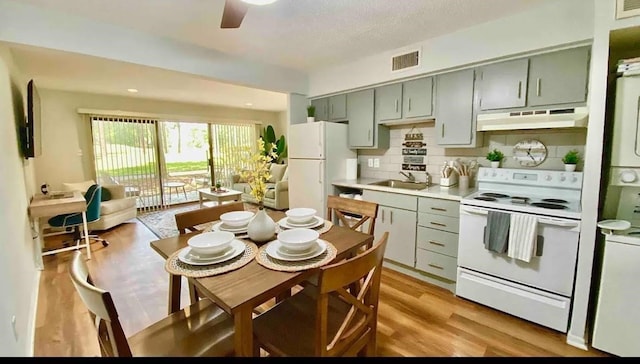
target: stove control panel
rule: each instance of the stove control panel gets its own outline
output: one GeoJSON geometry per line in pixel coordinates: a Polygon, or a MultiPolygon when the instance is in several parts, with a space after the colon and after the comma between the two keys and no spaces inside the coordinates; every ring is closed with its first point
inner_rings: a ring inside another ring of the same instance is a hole
{"type": "Polygon", "coordinates": [[[527,185],[543,187],[559,187],[573,189],[581,189],[583,176],[582,172],[570,172],[551,170],[517,169],[493,168],[480,167],[478,173],[478,182],[511,183],[521,185],[527,185]]]}

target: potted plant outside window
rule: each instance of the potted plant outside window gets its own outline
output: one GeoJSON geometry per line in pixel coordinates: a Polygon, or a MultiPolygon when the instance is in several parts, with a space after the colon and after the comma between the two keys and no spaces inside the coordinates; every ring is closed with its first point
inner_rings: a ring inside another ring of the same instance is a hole
{"type": "Polygon", "coordinates": [[[576,167],[580,160],[580,156],[578,151],[576,150],[570,150],[570,151],[566,153],[562,160],[564,164],[565,170],[570,172],[575,171],[576,167]]]}
{"type": "Polygon", "coordinates": [[[309,123],[313,123],[315,120],[315,109],[316,109],[314,105],[310,105],[308,106],[307,107],[307,122],[309,123]]]}
{"type": "Polygon", "coordinates": [[[496,149],[494,149],[487,154],[486,159],[490,161],[491,163],[491,167],[494,168],[499,168],[500,164],[504,157],[504,155],[500,150],[496,149]]]}

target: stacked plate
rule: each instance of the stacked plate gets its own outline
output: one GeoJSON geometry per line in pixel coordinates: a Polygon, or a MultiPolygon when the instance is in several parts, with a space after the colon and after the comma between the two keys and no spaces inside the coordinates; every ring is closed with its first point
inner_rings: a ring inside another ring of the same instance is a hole
{"type": "Polygon", "coordinates": [[[246,247],[244,243],[236,239],[233,233],[227,232],[217,231],[198,234],[188,240],[188,247],[182,249],[178,255],[178,259],[184,263],[192,265],[209,265],[221,263],[234,258],[243,253],[246,247]]]}
{"type": "Polygon", "coordinates": [[[308,228],[310,229],[324,225],[324,219],[315,215],[317,210],[309,208],[294,208],[286,211],[286,217],[278,221],[279,226],[286,229],[299,228],[308,228]]]}
{"type": "Polygon", "coordinates": [[[279,260],[290,261],[300,261],[314,258],[322,254],[327,248],[327,242],[318,238],[318,232],[314,230],[302,228],[293,228],[295,229],[285,230],[278,234],[278,239],[271,242],[266,247],[265,252],[271,257],[279,260]]]}
{"type": "Polygon", "coordinates": [[[221,221],[217,223],[212,226],[212,230],[217,231],[222,231],[231,232],[235,234],[242,234],[248,232],[248,225],[251,220],[255,214],[249,211],[233,211],[231,212],[225,213],[220,216],[221,221]]]}

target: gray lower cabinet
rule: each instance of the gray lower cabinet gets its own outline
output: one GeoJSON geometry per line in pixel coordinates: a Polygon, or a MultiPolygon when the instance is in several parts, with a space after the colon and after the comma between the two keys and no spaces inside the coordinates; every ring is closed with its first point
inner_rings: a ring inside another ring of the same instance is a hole
{"type": "Polygon", "coordinates": [[[416,245],[416,259],[415,268],[433,275],[452,281],[456,281],[459,219],[459,202],[447,200],[420,197],[418,203],[418,221],[416,245]]]}
{"type": "Polygon", "coordinates": [[[403,82],[402,99],[402,118],[415,118],[432,116],[433,112],[433,102],[432,98],[433,90],[433,77],[426,77],[419,79],[403,82]]]}
{"type": "Polygon", "coordinates": [[[317,99],[311,100],[311,105],[315,106],[315,120],[318,121],[329,121],[329,99],[327,98],[320,98],[322,99],[317,99]]]}
{"type": "Polygon", "coordinates": [[[348,118],[348,132],[349,148],[370,147],[374,146],[374,128],[375,124],[374,113],[374,89],[368,89],[347,94],[347,100],[348,108],[347,112],[348,118]]]}
{"type": "Polygon", "coordinates": [[[581,47],[568,50],[539,55],[530,58],[528,100],[528,106],[554,105],[586,102],[590,53],[590,47],[581,47]]]}
{"type": "Polygon", "coordinates": [[[475,126],[473,109],[474,101],[474,70],[470,69],[443,74],[436,76],[436,119],[435,123],[436,140],[438,145],[465,145],[470,146],[475,140],[475,126]]]}
{"type": "Polygon", "coordinates": [[[399,119],[402,117],[402,83],[398,83],[379,87],[375,89],[376,94],[375,103],[375,107],[376,119],[381,121],[399,119]]]}
{"type": "Polygon", "coordinates": [[[529,58],[490,64],[480,68],[481,92],[480,110],[490,110],[523,107],[526,105],[528,70],[529,58]]]}
{"type": "Polygon", "coordinates": [[[363,190],[363,200],[379,203],[378,212],[375,224],[375,241],[378,241],[385,232],[389,231],[389,237],[386,248],[384,258],[411,267],[415,267],[416,232],[417,214],[416,210],[417,206],[417,197],[413,196],[376,191],[363,190]]]}
{"type": "Polygon", "coordinates": [[[337,95],[329,97],[329,121],[342,121],[347,120],[347,94],[340,94],[342,95],[337,95]]]}

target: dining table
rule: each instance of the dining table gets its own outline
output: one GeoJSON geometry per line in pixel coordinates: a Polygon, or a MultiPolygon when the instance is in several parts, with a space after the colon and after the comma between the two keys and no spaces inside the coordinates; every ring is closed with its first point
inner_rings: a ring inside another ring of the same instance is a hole
{"type": "MultiPolygon", "coordinates": [[[[293,272],[276,271],[260,265],[254,258],[251,262],[235,270],[220,274],[201,278],[188,278],[196,287],[199,295],[211,300],[233,317],[235,330],[234,337],[235,353],[239,356],[254,356],[253,337],[253,312],[254,308],[273,298],[286,297],[294,287],[319,272],[320,268],[316,268],[293,272]]],[[[373,243],[373,236],[335,224],[326,232],[321,234],[320,238],[332,244],[337,249],[336,258],[331,262],[335,262],[348,258],[357,254],[359,248],[373,243]]],[[[175,252],[186,247],[188,239],[202,232],[198,231],[153,241],[149,245],[166,260],[175,252]]],[[[168,308],[169,314],[180,310],[181,275],[169,274],[169,287],[168,308]]],[[[271,210],[267,213],[276,223],[286,216],[284,212],[271,210]]]]}

